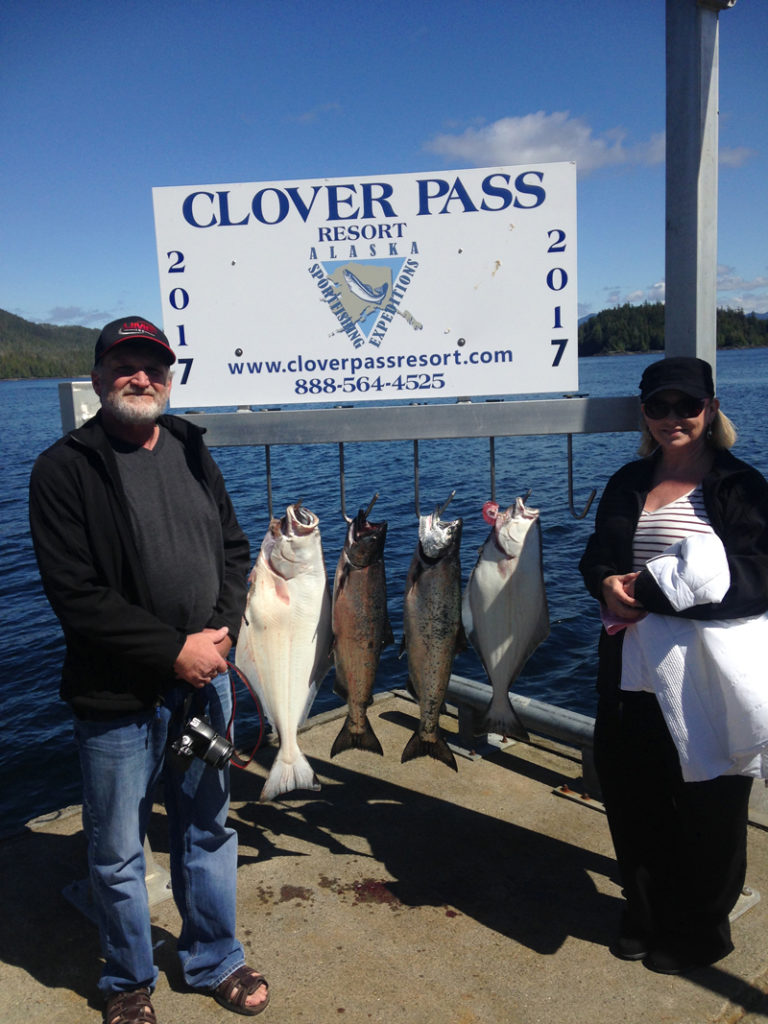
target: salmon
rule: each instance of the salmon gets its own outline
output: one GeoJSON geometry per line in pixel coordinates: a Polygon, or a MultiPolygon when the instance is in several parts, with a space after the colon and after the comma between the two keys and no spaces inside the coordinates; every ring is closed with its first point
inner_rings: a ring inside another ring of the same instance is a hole
{"type": "Polygon", "coordinates": [[[372,702],[373,689],[382,649],[393,640],[387,609],[384,551],[387,528],[387,522],[372,523],[368,521],[373,501],[367,510],[361,509],[355,517],[348,520],[347,536],[335,573],[332,603],[333,648],[335,668],[335,692],[346,701],[348,712],[343,726],[332,746],[331,756],[352,748],[384,754],[367,717],[367,709],[372,702]]]}
{"type": "Polygon", "coordinates": [[[402,762],[423,756],[430,756],[457,770],[455,757],[440,732],[438,722],[449,681],[455,655],[464,643],[461,615],[461,584],[460,551],[462,520],[440,521],[445,505],[430,515],[419,517],[419,541],[408,571],[404,605],[404,647],[408,656],[409,685],[420,704],[420,723],[402,753],[402,762]]]}

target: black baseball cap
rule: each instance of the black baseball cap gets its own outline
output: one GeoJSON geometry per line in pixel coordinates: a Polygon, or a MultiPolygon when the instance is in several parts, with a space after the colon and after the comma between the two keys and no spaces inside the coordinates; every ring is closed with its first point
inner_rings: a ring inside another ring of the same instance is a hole
{"type": "Polygon", "coordinates": [[[646,368],[642,375],[640,383],[640,398],[643,403],[653,395],[663,390],[675,390],[696,398],[704,399],[714,397],[714,386],[711,365],[704,360],[693,357],[668,357],[653,363],[646,368]]]}
{"type": "Polygon", "coordinates": [[[94,355],[94,364],[98,363],[104,355],[118,345],[130,341],[148,342],[154,345],[166,364],[170,365],[175,362],[176,357],[165,334],[157,327],[149,321],[139,316],[127,316],[108,323],[102,330],[96,343],[94,355]]]}

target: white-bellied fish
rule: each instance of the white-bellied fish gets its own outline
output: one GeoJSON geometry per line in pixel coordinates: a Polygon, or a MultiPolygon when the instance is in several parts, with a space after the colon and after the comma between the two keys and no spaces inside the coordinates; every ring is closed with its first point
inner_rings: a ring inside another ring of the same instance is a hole
{"type": "Polygon", "coordinates": [[[282,520],[273,519],[263,541],[259,555],[250,576],[246,608],[236,650],[236,664],[253,686],[262,704],[264,713],[279,734],[279,748],[260,797],[263,802],[295,789],[320,789],[315,773],[299,748],[297,730],[307,717],[319,685],[331,665],[331,605],[317,516],[297,503],[288,507],[282,520]]]}
{"type": "Polygon", "coordinates": [[[379,305],[386,296],[388,291],[389,286],[386,282],[377,288],[363,282],[354,274],[348,269],[343,270],[343,276],[347,286],[353,294],[367,304],[379,305]]]}
{"type": "Polygon", "coordinates": [[[393,639],[387,611],[385,568],[383,555],[387,529],[387,522],[373,523],[367,520],[375,500],[375,496],[367,510],[360,510],[354,518],[348,520],[347,536],[335,573],[332,603],[333,646],[335,669],[334,691],[347,702],[348,713],[343,726],[332,746],[331,757],[343,751],[355,748],[381,754],[383,750],[367,718],[367,709],[372,702],[373,687],[382,649],[393,639]]]}
{"type": "Polygon", "coordinates": [[[468,581],[462,603],[462,617],[465,630],[483,665],[491,683],[493,696],[484,718],[484,727],[489,731],[527,739],[527,733],[510,703],[509,692],[527,659],[549,633],[549,616],[543,576],[539,510],[526,507],[523,499],[517,498],[515,504],[501,512],[494,502],[485,503],[483,517],[493,524],[468,581]]]}
{"type": "Polygon", "coordinates": [[[404,632],[403,643],[408,656],[409,684],[420,703],[420,723],[402,753],[402,762],[422,756],[430,756],[457,770],[455,758],[439,731],[439,716],[448,685],[455,654],[462,645],[460,545],[462,528],[462,519],[442,522],[440,516],[448,503],[431,515],[419,516],[419,541],[408,571],[404,605],[404,632]]]}

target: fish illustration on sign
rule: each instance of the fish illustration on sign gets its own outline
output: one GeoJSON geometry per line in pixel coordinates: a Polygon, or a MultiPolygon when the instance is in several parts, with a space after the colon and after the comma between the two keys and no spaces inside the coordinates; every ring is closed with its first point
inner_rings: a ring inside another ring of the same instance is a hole
{"type": "Polygon", "coordinates": [[[340,325],[329,336],[346,332],[356,348],[366,342],[376,347],[380,346],[394,317],[401,317],[415,330],[421,330],[423,326],[407,309],[401,308],[401,302],[419,266],[418,260],[395,257],[386,257],[369,260],[354,260],[342,263],[335,260],[312,265],[310,272],[323,296],[323,301],[329,305],[340,325]]]}
{"type": "Polygon", "coordinates": [[[331,605],[322,549],[318,517],[297,503],[287,507],[284,518],[271,520],[250,578],[245,612],[236,648],[235,665],[248,679],[262,703],[263,711],[278,733],[279,748],[260,797],[263,802],[295,789],[320,789],[314,771],[298,746],[297,729],[307,718],[319,685],[331,666],[331,605]]]}
{"type": "Polygon", "coordinates": [[[487,502],[483,510],[484,519],[492,525],[466,586],[462,603],[462,617],[465,631],[484,667],[492,686],[492,698],[484,717],[484,727],[489,731],[524,739],[529,735],[511,705],[508,694],[528,658],[549,633],[550,623],[543,574],[539,510],[527,507],[519,496],[513,505],[502,511],[495,502],[487,502]]]}
{"type": "Polygon", "coordinates": [[[366,263],[352,262],[336,267],[327,277],[336,286],[338,299],[353,322],[358,325],[373,314],[377,315],[387,303],[392,290],[392,270],[387,264],[379,262],[366,263]]]}
{"type": "Polygon", "coordinates": [[[351,293],[365,302],[379,306],[384,300],[390,288],[390,284],[384,283],[378,288],[373,288],[365,284],[348,269],[343,269],[343,277],[351,293]]]}

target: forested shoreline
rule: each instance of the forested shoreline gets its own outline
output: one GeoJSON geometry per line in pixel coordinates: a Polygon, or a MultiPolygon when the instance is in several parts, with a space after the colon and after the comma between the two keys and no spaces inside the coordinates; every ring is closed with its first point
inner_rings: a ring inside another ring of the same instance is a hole
{"type": "Polygon", "coordinates": [[[100,330],[78,326],[63,326],[34,323],[0,309],[0,379],[76,377],[89,375],[93,360],[93,350],[100,330]]]}
{"type": "MultiPolygon", "coordinates": [[[[591,356],[664,351],[664,303],[646,303],[634,306],[626,304],[604,310],[579,325],[579,356],[591,356]]],[[[717,309],[717,348],[724,349],[762,347],[768,346],[768,318],[745,313],[741,310],[717,309]]]]}
{"type": "MultiPolygon", "coordinates": [[[[93,349],[100,329],[77,326],[61,326],[31,322],[0,309],[0,379],[61,378],[88,376],[92,363],[93,349]]],[[[580,357],[664,351],[664,305],[660,303],[635,305],[626,304],[607,309],[586,319],[579,325],[578,340],[580,357]]],[[[717,346],[724,349],[768,346],[768,318],[739,310],[719,309],[717,313],[717,346]]]]}

